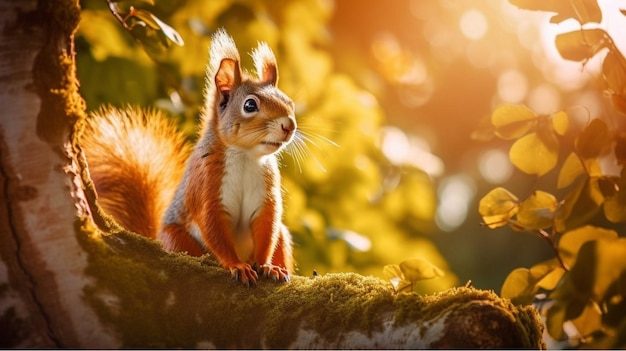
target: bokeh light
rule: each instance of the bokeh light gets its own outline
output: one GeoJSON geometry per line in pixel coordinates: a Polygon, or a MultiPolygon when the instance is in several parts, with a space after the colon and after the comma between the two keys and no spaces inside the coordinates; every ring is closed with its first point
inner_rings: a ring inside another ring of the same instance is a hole
{"type": "Polygon", "coordinates": [[[475,181],[466,175],[460,175],[453,175],[445,178],[439,186],[438,190],[439,204],[437,208],[435,220],[440,229],[447,231],[451,231],[456,229],[464,223],[467,218],[471,202],[476,194],[475,181]]]}
{"type": "Polygon", "coordinates": [[[459,25],[462,33],[466,38],[476,40],[480,39],[484,37],[488,30],[488,24],[487,20],[485,16],[480,10],[470,9],[463,13],[460,19],[459,25]]]}
{"type": "Polygon", "coordinates": [[[482,177],[491,184],[499,184],[503,183],[509,179],[513,172],[513,167],[509,160],[507,152],[499,149],[489,149],[481,155],[478,162],[479,164],[479,170],[482,177]]]}
{"type": "Polygon", "coordinates": [[[510,103],[521,103],[525,98],[528,92],[528,84],[527,77],[519,71],[515,69],[510,69],[501,74],[498,79],[498,95],[502,101],[510,103]]]}

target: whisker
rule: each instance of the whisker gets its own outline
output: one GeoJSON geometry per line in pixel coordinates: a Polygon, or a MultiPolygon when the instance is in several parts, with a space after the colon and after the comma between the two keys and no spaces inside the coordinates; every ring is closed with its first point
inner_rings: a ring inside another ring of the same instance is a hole
{"type": "Polygon", "coordinates": [[[255,144],[262,141],[266,133],[266,126],[257,126],[252,129],[246,130],[246,133],[241,135],[241,139],[247,143],[251,144],[255,144]]]}
{"type": "Polygon", "coordinates": [[[308,146],[311,145],[324,154],[324,148],[317,143],[322,141],[338,148],[337,144],[328,138],[320,134],[298,129],[291,144],[287,152],[291,155],[298,166],[300,173],[302,173],[302,167],[301,163],[307,158],[310,158],[322,171],[327,172],[327,170],[318,158],[308,146]]]}
{"type": "Polygon", "coordinates": [[[309,131],[304,130],[300,130],[304,139],[309,142],[314,146],[321,150],[321,147],[314,141],[318,140],[323,141],[335,147],[339,147],[340,146],[329,138],[317,133],[313,133],[309,131]]]}

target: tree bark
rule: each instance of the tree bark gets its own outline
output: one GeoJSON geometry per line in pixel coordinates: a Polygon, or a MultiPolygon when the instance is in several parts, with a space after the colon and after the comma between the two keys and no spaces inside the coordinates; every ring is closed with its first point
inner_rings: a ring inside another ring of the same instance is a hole
{"type": "Polygon", "coordinates": [[[86,266],[86,254],[79,244],[76,221],[89,213],[74,152],[69,138],[72,124],[84,110],[74,78],[73,33],[78,23],[79,9],[75,1],[21,1],[1,0],[0,5],[1,47],[0,58],[2,122],[0,132],[0,194],[0,254],[2,258],[0,281],[2,328],[9,335],[3,335],[3,346],[38,347],[78,347],[95,343],[103,347],[117,345],[103,329],[94,312],[82,299],[82,290],[90,279],[82,273],[86,266]]]}
{"type": "Polygon", "coordinates": [[[288,285],[262,280],[256,288],[248,289],[230,280],[229,274],[208,257],[197,259],[178,254],[165,253],[158,244],[131,233],[117,230],[97,209],[79,146],[73,142],[74,126],[84,118],[84,103],[78,92],[75,71],[73,37],[80,13],[77,1],[0,0],[0,104],[2,108],[0,141],[0,347],[74,347],[97,348],[140,347],[296,348],[348,348],[511,347],[542,348],[541,325],[534,309],[516,307],[492,293],[471,288],[458,288],[430,296],[395,294],[389,282],[353,274],[331,274],[316,278],[294,277],[288,285]]]}

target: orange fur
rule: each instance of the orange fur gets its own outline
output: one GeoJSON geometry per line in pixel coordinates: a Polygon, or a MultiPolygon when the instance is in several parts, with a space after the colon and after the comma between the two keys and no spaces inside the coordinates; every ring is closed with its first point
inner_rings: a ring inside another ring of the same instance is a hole
{"type": "Polygon", "coordinates": [[[184,143],[184,138],[177,130],[174,124],[158,111],[142,110],[135,108],[117,109],[108,106],[91,115],[82,131],[80,138],[87,160],[89,172],[96,189],[100,206],[124,227],[149,238],[155,238],[163,216],[183,175],[185,164],[190,152],[190,147],[184,143]]]}
{"type": "Polygon", "coordinates": [[[160,240],[165,250],[199,256],[208,251],[214,255],[221,265],[246,284],[255,283],[258,275],[251,266],[258,263],[258,272],[278,280],[288,281],[288,274],[294,272],[290,233],[282,223],[282,200],[280,190],[280,175],[275,154],[291,141],[296,128],[293,102],[277,88],[278,74],[274,55],[266,44],[262,44],[252,53],[258,77],[252,77],[240,68],[239,55],[232,39],[221,29],[213,38],[210,61],[207,74],[206,107],[198,141],[190,155],[180,135],[156,113],[147,113],[137,110],[122,111],[110,109],[94,116],[83,138],[89,166],[103,208],[125,227],[146,236],[160,240]]]}

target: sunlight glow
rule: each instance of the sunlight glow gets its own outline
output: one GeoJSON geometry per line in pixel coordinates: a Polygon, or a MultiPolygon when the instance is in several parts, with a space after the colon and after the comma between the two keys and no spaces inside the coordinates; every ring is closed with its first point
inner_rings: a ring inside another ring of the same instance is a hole
{"type": "Polygon", "coordinates": [[[498,79],[498,95],[502,101],[512,103],[519,103],[524,100],[528,92],[528,82],[526,76],[517,70],[508,70],[501,74],[498,79]]]}
{"type": "Polygon", "coordinates": [[[487,32],[488,28],[488,24],[487,20],[485,16],[481,11],[475,9],[471,9],[465,12],[464,12],[460,19],[459,25],[462,33],[465,37],[469,39],[476,40],[483,38],[487,32]]]}
{"type": "Polygon", "coordinates": [[[561,105],[561,96],[559,91],[553,86],[549,84],[542,84],[532,89],[529,94],[528,99],[528,107],[530,108],[539,114],[549,114],[553,113],[559,109],[561,105]]]}
{"type": "Polygon", "coordinates": [[[408,135],[398,128],[389,126],[381,128],[380,140],[381,148],[383,153],[391,163],[398,165],[409,165],[420,169],[432,176],[438,176],[444,173],[444,162],[438,157],[431,153],[427,142],[416,136],[412,135],[408,135]]]}
{"type": "Polygon", "coordinates": [[[480,156],[478,167],[483,178],[492,184],[499,184],[503,183],[509,179],[513,172],[513,167],[509,160],[508,155],[505,151],[497,149],[490,149],[480,156]]]}
{"type": "Polygon", "coordinates": [[[466,219],[471,202],[475,195],[476,190],[474,181],[469,176],[460,174],[448,177],[443,180],[439,186],[438,192],[439,194],[439,202],[436,214],[435,221],[439,228],[445,231],[452,231],[462,225],[466,219]]]}

